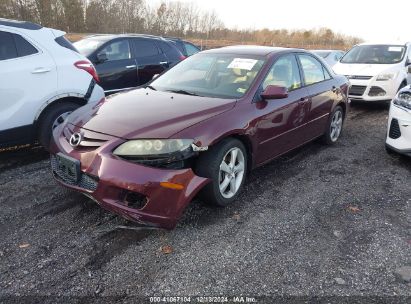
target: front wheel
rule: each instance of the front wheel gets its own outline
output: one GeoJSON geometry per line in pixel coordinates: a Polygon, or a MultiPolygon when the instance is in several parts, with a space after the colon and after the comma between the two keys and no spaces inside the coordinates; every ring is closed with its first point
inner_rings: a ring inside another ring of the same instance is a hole
{"type": "Polygon", "coordinates": [[[343,110],[341,106],[337,106],[332,113],[329,120],[326,132],[323,136],[323,142],[326,144],[331,145],[337,142],[342,132],[343,125],[344,119],[344,114],[343,110]]]}
{"type": "Polygon", "coordinates": [[[229,138],[222,141],[200,156],[195,167],[196,173],[200,176],[210,178],[211,182],[201,190],[200,196],[205,202],[224,207],[228,205],[234,201],[240,192],[245,180],[247,169],[247,153],[245,148],[240,140],[229,138]]]}

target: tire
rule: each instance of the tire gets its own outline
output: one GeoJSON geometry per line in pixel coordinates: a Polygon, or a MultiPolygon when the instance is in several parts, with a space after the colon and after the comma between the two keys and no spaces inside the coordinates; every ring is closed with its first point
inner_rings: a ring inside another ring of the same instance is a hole
{"type": "Polygon", "coordinates": [[[332,145],[336,143],[341,135],[343,127],[344,121],[344,112],[341,106],[337,106],[334,110],[330,116],[329,123],[328,121],[326,132],[323,136],[322,139],[323,143],[327,145],[332,145]],[[333,133],[333,131],[335,127],[339,128],[338,134],[333,133]],[[338,121],[338,127],[336,124],[336,116],[337,114],[339,118],[338,121]]]}
{"type": "Polygon", "coordinates": [[[247,167],[247,153],[245,148],[241,141],[233,138],[227,138],[210,148],[210,150],[202,154],[197,161],[195,167],[196,174],[200,176],[210,178],[211,182],[203,188],[199,194],[201,199],[206,202],[220,207],[224,207],[230,205],[236,199],[242,188],[246,177],[247,167]],[[236,166],[232,169],[232,158],[233,154],[237,153],[236,162],[236,166]],[[221,169],[220,168],[222,164],[226,171],[230,170],[231,174],[221,169]],[[220,183],[223,188],[225,184],[225,190],[220,191],[220,183]],[[240,162],[243,165],[241,170],[240,162]],[[227,165],[223,165],[223,160],[224,162],[227,165]],[[237,173],[235,172],[237,167],[237,173]]]}
{"type": "Polygon", "coordinates": [[[52,134],[52,132],[56,126],[55,124],[62,123],[64,120],[60,122],[59,120],[61,120],[67,116],[76,109],[80,107],[78,104],[71,102],[61,102],[51,106],[42,116],[41,120],[39,124],[38,133],[38,139],[41,145],[47,150],[49,150],[50,143],[52,134]]]}

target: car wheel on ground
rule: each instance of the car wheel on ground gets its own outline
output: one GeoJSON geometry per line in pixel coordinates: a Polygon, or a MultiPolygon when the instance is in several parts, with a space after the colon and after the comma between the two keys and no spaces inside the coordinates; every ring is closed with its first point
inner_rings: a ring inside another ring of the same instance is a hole
{"type": "Polygon", "coordinates": [[[328,145],[331,145],[337,142],[341,134],[343,125],[344,117],[344,112],[341,106],[337,106],[332,113],[328,124],[327,130],[323,137],[323,142],[328,145]]]}
{"type": "Polygon", "coordinates": [[[41,119],[39,126],[39,134],[38,136],[40,144],[48,151],[53,130],[57,127],[62,123],[63,123],[66,117],[79,107],[79,105],[75,103],[71,102],[60,102],[50,107],[41,119]]]}
{"type": "Polygon", "coordinates": [[[221,207],[225,207],[234,201],[240,192],[245,180],[247,169],[247,153],[245,148],[241,141],[231,138],[223,140],[199,157],[196,166],[196,173],[200,176],[211,178],[211,182],[200,191],[200,196],[204,201],[221,207]]]}

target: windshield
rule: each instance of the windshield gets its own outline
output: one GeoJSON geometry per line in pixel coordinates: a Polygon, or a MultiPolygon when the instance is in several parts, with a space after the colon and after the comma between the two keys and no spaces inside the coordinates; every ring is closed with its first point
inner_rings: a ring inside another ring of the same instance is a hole
{"type": "Polygon", "coordinates": [[[404,57],[405,51],[405,47],[400,45],[362,45],[360,46],[356,46],[349,51],[341,60],[342,63],[371,64],[393,64],[401,62],[404,57]]]}
{"type": "Polygon", "coordinates": [[[332,52],[328,51],[313,51],[314,53],[315,54],[323,58],[325,58],[332,52]]]}
{"type": "Polygon", "coordinates": [[[88,56],[107,41],[106,39],[87,38],[82,40],[81,40],[74,43],[73,44],[78,51],[84,56],[88,56]]]}
{"type": "Polygon", "coordinates": [[[151,83],[151,87],[157,90],[164,91],[171,91],[184,94],[233,99],[242,97],[248,90],[264,64],[264,59],[261,57],[242,55],[224,54],[196,54],[183,61],[155,80],[151,83]]]}

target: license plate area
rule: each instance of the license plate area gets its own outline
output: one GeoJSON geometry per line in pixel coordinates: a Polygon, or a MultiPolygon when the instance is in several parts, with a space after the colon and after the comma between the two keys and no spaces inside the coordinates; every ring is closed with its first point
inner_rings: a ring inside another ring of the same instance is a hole
{"type": "Polygon", "coordinates": [[[80,161],[71,157],[68,156],[61,153],[56,154],[57,165],[58,169],[56,173],[62,178],[68,180],[73,183],[78,183],[81,175],[80,168],[80,161]]]}

